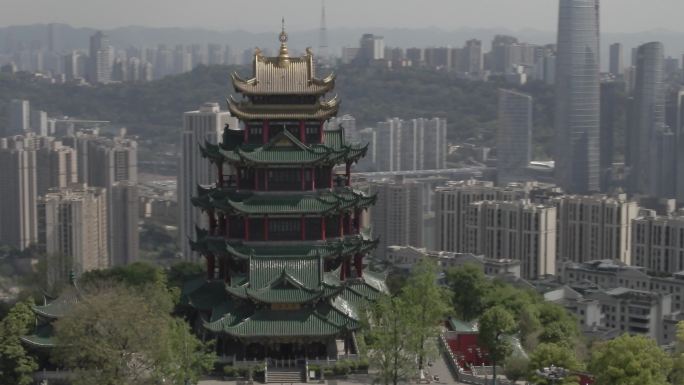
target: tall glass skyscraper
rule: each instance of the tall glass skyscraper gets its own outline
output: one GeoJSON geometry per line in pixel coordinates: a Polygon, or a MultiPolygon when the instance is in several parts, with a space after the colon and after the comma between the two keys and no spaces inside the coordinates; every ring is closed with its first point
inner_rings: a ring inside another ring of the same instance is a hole
{"type": "Polygon", "coordinates": [[[585,193],[599,190],[600,186],[599,144],[600,124],[599,34],[599,0],[560,0],[556,70],[556,90],[555,133],[556,143],[554,157],[557,183],[569,193],[585,193]]]}
{"type": "Polygon", "coordinates": [[[672,135],[665,123],[665,104],[666,95],[664,65],[664,48],[662,43],[656,42],[651,42],[638,47],[636,57],[636,76],[633,106],[627,138],[627,165],[630,171],[630,185],[632,192],[661,197],[672,197],[674,193],[674,155],[672,135]]]}

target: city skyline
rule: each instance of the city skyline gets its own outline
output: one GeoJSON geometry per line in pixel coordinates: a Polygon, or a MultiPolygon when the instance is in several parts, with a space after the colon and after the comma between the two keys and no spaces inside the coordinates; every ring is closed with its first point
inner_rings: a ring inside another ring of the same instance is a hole
{"type": "MultiPolygon", "coordinates": [[[[222,30],[245,30],[253,32],[270,31],[281,17],[285,18],[291,31],[317,29],[321,0],[301,0],[296,7],[290,3],[262,0],[242,4],[232,0],[226,1],[210,0],[202,5],[207,9],[212,9],[211,13],[199,13],[197,18],[190,17],[184,4],[179,0],[168,0],[165,7],[159,7],[152,2],[139,2],[125,1],[95,5],[83,0],[66,0],[58,3],[41,0],[6,0],[4,11],[0,18],[0,26],[57,22],[86,27],[111,28],[135,25],[159,27],[197,27],[222,30]],[[234,15],[232,11],[239,8],[239,14],[259,14],[260,18],[240,17],[234,15]],[[92,20],[96,13],[98,25],[93,27],[92,20]],[[134,6],[139,11],[131,14],[130,6],[134,6]],[[71,12],[78,8],[83,12],[71,12]]],[[[326,4],[328,29],[372,27],[404,27],[408,28],[435,27],[447,30],[461,28],[505,28],[515,30],[533,29],[543,31],[554,31],[557,20],[558,2],[544,0],[522,0],[515,2],[503,2],[499,0],[482,0],[476,3],[470,2],[465,6],[464,0],[432,0],[433,7],[426,9],[425,4],[417,1],[400,1],[378,0],[371,2],[351,0],[343,2],[330,2],[326,4]],[[428,12],[436,8],[442,9],[439,13],[428,12]],[[520,10],[534,10],[534,12],[520,12],[520,10]],[[380,19],[378,15],[392,15],[380,19]]],[[[649,3],[650,12],[642,12],[643,0],[605,0],[600,3],[603,13],[601,21],[602,30],[606,32],[637,32],[655,30],[667,30],[684,32],[678,17],[684,10],[684,3],[677,0],[660,0],[649,3]]]]}

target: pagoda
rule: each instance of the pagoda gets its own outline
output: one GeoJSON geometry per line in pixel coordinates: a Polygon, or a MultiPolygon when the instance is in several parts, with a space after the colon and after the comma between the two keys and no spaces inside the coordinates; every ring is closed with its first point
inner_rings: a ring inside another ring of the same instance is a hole
{"type": "Polygon", "coordinates": [[[201,147],[202,154],[216,167],[216,184],[200,187],[192,201],[207,217],[208,228],[198,229],[192,248],[206,259],[206,277],[187,283],[182,291],[182,303],[192,308],[195,327],[217,339],[217,354],[239,360],[333,358],[356,351],[355,334],[360,327],[360,313],[365,305],[387,292],[383,275],[369,271],[365,258],[378,244],[362,226],[364,213],[377,199],[351,187],[351,166],[366,154],[367,146],[346,143],[342,126],[324,130],[326,121],[337,114],[340,103],[337,97],[325,98],[334,89],[335,77],[315,78],[313,54],[309,48],[302,57],[290,57],[287,46],[288,37],[283,27],[278,57],[266,57],[256,48],[253,64],[253,77],[245,79],[234,73],[231,78],[234,90],[242,96],[239,101],[231,96],[227,101],[230,112],[240,120],[240,127],[226,127],[221,144],[204,143],[201,147]]]}

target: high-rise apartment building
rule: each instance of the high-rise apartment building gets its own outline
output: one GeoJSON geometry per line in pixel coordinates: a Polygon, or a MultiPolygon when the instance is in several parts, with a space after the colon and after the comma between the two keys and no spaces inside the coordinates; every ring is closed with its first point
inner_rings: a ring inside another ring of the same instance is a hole
{"type": "Polygon", "coordinates": [[[556,247],[556,208],[552,206],[533,204],[527,200],[505,202],[501,201],[481,201],[469,204],[466,208],[465,223],[465,252],[481,255],[491,259],[511,259],[520,261],[521,277],[529,279],[555,273],[556,247]]]}
{"type": "Polygon", "coordinates": [[[366,65],[378,60],[384,59],[385,48],[384,37],[371,34],[364,34],[360,40],[360,47],[356,59],[359,63],[366,65]]]}
{"type": "Polygon", "coordinates": [[[38,201],[38,242],[47,255],[47,270],[48,286],[52,288],[55,283],[66,281],[70,271],[80,274],[91,270],[107,268],[111,266],[108,254],[107,208],[106,189],[82,186],[63,189],[53,189],[38,201]]]}
{"type": "Polygon", "coordinates": [[[407,171],[441,169],[446,168],[447,148],[447,120],[440,118],[429,119],[421,118],[407,120],[393,118],[382,122],[378,122],[374,131],[372,147],[373,158],[377,171],[407,171]]]}
{"type": "Polygon", "coordinates": [[[34,109],[30,113],[30,127],[31,131],[40,136],[47,136],[51,133],[48,132],[48,121],[47,112],[34,109]]]}
{"type": "Polygon", "coordinates": [[[674,197],[674,189],[674,147],[668,150],[668,146],[674,146],[674,140],[669,141],[671,132],[665,124],[665,104],[666,94],[664,72],[664,46],[658,42],[651,42],[638,47],[637,52],[636,80],[632,112],[627,134],[626,166],[630,169],[630,188],[632,192],[657,197],[674,197]]]}
{"type": "Polygon", "coordinates": [[[435,193],[435,209],[436,221],[435,246],[439,250],[458,252],[466,252],[465,223],[467,208],[469,204],[480,201],[516,201],[527,198],[527,191],[522,187],[495,187],[492,182],[469,180],[452,183],[446,187],[438,188],[435,193]]]}
{"type": "Polygon", "coordinates": [[[30,104],[28,100],[22,100],[14,99],[10,102],[9,109],[9,129],[5,131],[5,136],[16,135],[21,135],[30,130],[30,104]]]}
{"type": "Polygon", "coordinates": [[[616,124],[620,117],[621,108],[623,101],[620,96],[625,90],[625,83],[621,81],[606,81],[601,83],[600,95],[601,99],[601,122],[600,145],[600,188],[601,192],[607,192],[610,190],[613,177],[613,163],[615,160],[615,130],[616,124]]]}
{"type": "Polygon", "coordinates": [[[136,186],[138,182],[137,161],[137,142],[122,135],[112,138],[101,137],[97,132],[88,132],[84,131],[77,133],[71,144],[78,152],[78,182],[97,187],[104,187],[107,191],[107,202],[109,212],[118,214],[108,216],[109,222],[107,228],[109,239],[117,241],[109,243],[109,256],[114,264],[125,263],[137,260],[139,254],[138,245],[138,223],[137,216],[125,214],[131,212],[138,212],[138,200],[130,197],[137,197],[136,186]],[[114,191],[120,184],[126,187],[118,187],[124,190],[114,191]]]}
{"type": "Polygon", "coordinates": [[[77,154],[76,149],[63,145],[61,141],[57,141],[50,137],[43,137],[37,149],[36,156],[37,168],[36,166],[37,180],[37,195],[42,196],[46,194],[50,188],[66,188],[78,182],[77,164],[77,154]]]}
{"type": "Polygon", "coordinates": [[[28,135],[0,139],[0,198],[0,243],[23,250],[36,242],[37,232],[36,202],[37,196],[37,187],[35,137],[28,135]]]}
{"type": "Polygon", "coordinates": [[[642,210],[638,218],[633,221],[632,230],[632,264],[646,268],[650,272],[658,274],[671,274],[677,272],[684,271],[684,216],[680,213],[669,216],[657,216],[653,210],[642,210]]]}
{"type": "Polygon", "coordinates": [[[624,54],[623,45],[620,43],[615,43],[610,45],[609,71],[613,76],[618,77],[622,76],[624,71],[624,54]]]}
{"type": "Polygon", "coordinates": [[[580,196],[564,195],[550,200],[557,207],[558,219],[558,236],[557,257],[558,261],[586,262],[591,260],[606,259],[619,260],[630,265],[631,253],[631,232],[632,220],[637,217],[639,208],[636,202],[627,200],[625,194],[612,197],[604,195],[580,196]]]}
{"type": "Polygon", "coordinates": [[[370,209],[370,221],[374,237],[379,237],[379,244],[376,252],[380,257],[384,257],[387,247],[393,245],[422,247],[424,242],[424,212],[423,208],[425,199],[423,186],[418,182],[405,181],[400,177],[395,178],[397,179],[370,183],[370,195],[377,194],[377,204],[370,209]]]}
{"type": "Polygon", "coordinates": [[[497,183],[501,186],[524,179],[524,172],[531,160],[531,143],[533,118],[532,114],[533,100],[531,96],[510,90],[499,89],[498,126],[496,138],[497,158],[497,183]]]}
{"type": "Polygon", "coordinates": [[[479,76],[483,70],[483,60],[482,41],[473,39],[468,41],[467,41],[461,53],[462,61],[461,71],[473,76],[479,76]]]}
{"type": "Polygon", "coordinates": [[[600,190],[599,156],[600,107],[599,52],[599,0],[560,0],[556,65],[555,152],[555,167],[557,183],[569,193],[585,193],[600,190]]]}
{"type": "Polygon", "coordinates": [[[113,58],[113,50],[109,43],[109,38],[102,31],[98,31],[90,37],[90,39],[88,73],[88,81],[92,83],[107,83],[111,81],[113,58]]]}
{"type": "Polygon", "coordinates": [[[218,103],[204,103],[199,110],[186,112],[183,117],[184,124],[181,136],[181,151],[178,181],[178,198],[180,209],[179,239],[181,251],[185,259],[193,259],[195,254],[191,249],[188,239],[195,240],[195,226],[203,223],[200,210],[192,205],[191,198],[195,196],[198,185],[209,185],[216,182],[216,174],[208,159],[203,158],[198,143],[203,144],[207,142],[214,144],[221,142],[224,128],[227,123],[233,129],[238,129],[237,119],[231,117],[229,112],[220,110],[218,103]]]}

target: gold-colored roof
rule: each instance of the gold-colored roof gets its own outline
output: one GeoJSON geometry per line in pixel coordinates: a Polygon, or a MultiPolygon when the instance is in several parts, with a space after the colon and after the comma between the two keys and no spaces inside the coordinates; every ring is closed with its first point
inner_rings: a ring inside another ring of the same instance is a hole
{"type": "Polygon", "coordinates": [[[339,108],[340,102],[337,96],[328,101],[320,101],[312,105],[261,105],[236,101],[232,96],[227,101],[229,110],[231,114],[241,120],[262,120],[266,119],[271,120],[284,119],[288,120],[292,119],[297,120],[327,120],[337,115],[339,108]]]}
{"type": "Polygon", "coordinates": [[[258,47],[255,51],[253,63],[253,77],[249,79],[243,79],[236,73],[232,73],[232,81],[236,91],[248,95],[322,95],[334,89],[334,75],[331,74],[322,79],[316,78],[313,54],[310,48],[307,48],[305,56],[290,58],[287,47],[288,36],[283,27],[283,31],[278,35],[281,44],[278,57],[265,57],[258,47]]]}

